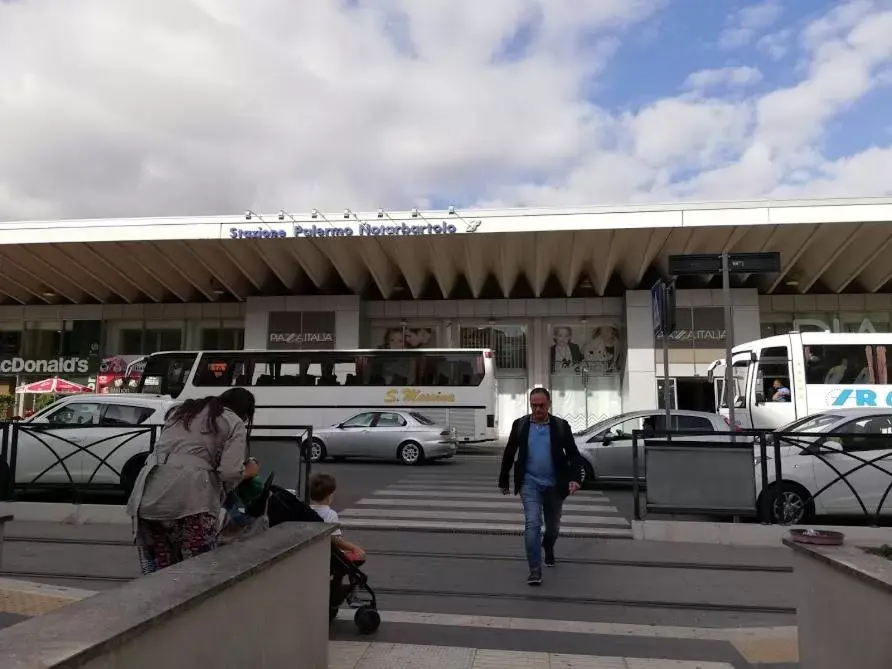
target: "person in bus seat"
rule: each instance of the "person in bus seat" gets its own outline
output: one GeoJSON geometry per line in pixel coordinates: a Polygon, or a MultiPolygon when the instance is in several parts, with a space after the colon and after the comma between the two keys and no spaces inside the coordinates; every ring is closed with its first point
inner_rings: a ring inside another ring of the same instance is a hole
{"type": "Polygon", "coordinates": [[[770,397],[770,401],[775,402],[791,402],[791,390],[779,379],[775,379],[772,385],[772,389],[770,397]]]}
{"type": "Polygon", "coordinates": [[[839,364],[831,368],[826,375],[824,380],[824,384],[831,385],[842,383],[848,370],[848,361],[846,358],[842,358],[839,364]]]}

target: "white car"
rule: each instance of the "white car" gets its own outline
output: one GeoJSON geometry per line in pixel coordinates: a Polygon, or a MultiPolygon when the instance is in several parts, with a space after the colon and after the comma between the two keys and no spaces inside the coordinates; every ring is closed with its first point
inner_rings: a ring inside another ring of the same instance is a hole
{"type": "MultiPolygon", "coordinates": [[[[797,421],[777,431],[785,434],[779,437],[782,481],[777,485],[773,448],[770,443],[767,454],[768,494],[772,520],[787,524],[807,523],[815,515],[864,516],[866,512],[875,517],[878,510],[881,516],[892,516],[892,441],[892,408],[831,410],[797,421]]],[[[759,504],[765,503],[762,491],[761,458],[757,450],[756,465],[756,482],[759,504]]]]}
{"type": "Polygon", "coordinates": [[[15,482],[18,486],[39,488],[76,485],[91,488],[119,487],[128,493],[150,448],[151,438],[148,426],[163,424],[164,415],[176,402],[158,395],[122,394],[95,395],[85,394],[64,397],[9,429],[9,453],[7,461],[0,462],[0,490],[9,483],[13,447],[15,451],[15,482]]]}
{"type": "MultiPolygon", "coordinates": [[[[632,481],[634,476],[632,455],[633,431],[643,429],[645,419],[650,418],[656,431],[665,431],[666,419],[665,410],[654,409],[630,412],[611,417],[574,434],[577,447],[582,457],[585,470],[583,479],[586,483],[594,480],[617,481],[632,481]]],[[[689,432],[701,432],[705,434],[730,432],[727,420],[717,414],[687,410],[671,410],[671,429],[689,432]]],[[[645,478],[644,440],[638,440],[639,481],[645,478]]],[[[729,438],[725,435],[710,437],[724,440],[729,438]]]]}

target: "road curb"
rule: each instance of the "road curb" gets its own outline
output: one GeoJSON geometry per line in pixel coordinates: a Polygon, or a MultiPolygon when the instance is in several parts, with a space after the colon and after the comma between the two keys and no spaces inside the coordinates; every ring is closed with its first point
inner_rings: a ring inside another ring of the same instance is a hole
{"type": "MultiPolygon", "coordinates": [[[[632,520],[633,539],[638,540],[686,543],[693,543],[748,546],[782,546],[782,540],[788,537],[791,529],[804,529],[808,526],[786,526],[743,523],[727,523],[700,521],[673,521],[652,520],[636,521],[632,520]]],[[[879,545],[885,543],[892,543],[892,528],[881,528],[850,526],[823,526],[819,529],[841,532],[845,535],[847,541],[870,545],[879,545]]]]}
{"type": "Polygon", "coordinates": [[[131,524],[131,518],[127,515],[125,505],[78,504],[64,503],[16,501],[18,502],[0,502],[0,515],[7,514],[14,514],[15,521],[30,522],[49,522],[75,525],[88,524],[131,524]]]}

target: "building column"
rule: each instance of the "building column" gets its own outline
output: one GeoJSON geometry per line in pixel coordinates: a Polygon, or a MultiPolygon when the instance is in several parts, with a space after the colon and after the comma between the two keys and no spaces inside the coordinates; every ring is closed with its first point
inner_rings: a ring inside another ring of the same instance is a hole
{"type": "Polygon", "coordinates": [[[627,291],[625,295],[626,319],[627,354],[623,383],[623,412],[652,409],[658,406],[654,351],[655,341],[653,329],[651,298],[650,291],[627,291]]]}

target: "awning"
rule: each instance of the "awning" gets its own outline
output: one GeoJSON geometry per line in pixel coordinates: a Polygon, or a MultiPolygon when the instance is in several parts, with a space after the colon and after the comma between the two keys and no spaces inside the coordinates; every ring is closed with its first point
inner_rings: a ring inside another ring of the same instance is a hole
{"type": "Polygon", "coordinates": [[[19,386],[14,390],[18,394],[64,394],[66,395],[93,392],[90,387],[71,382],[57,377],[51,378],[19,386]]]}

